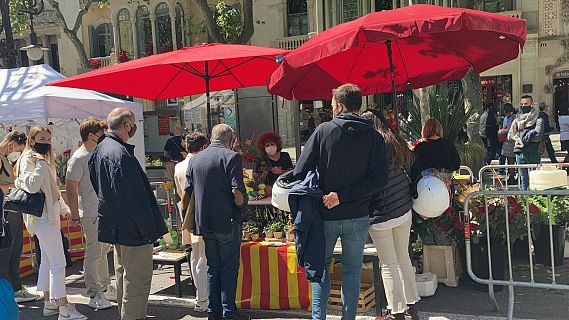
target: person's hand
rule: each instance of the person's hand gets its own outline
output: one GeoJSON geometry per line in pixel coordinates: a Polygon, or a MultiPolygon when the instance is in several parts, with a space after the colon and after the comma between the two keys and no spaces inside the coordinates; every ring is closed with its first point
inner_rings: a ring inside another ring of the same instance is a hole
{"type": "Polygon", "coordinates": [[[79,216],[75,216],[70,212],[66,212],[65,215],[68,220],[69,225],[72,226],[77,226],[80,224],[80,220],[79,216]]]}
{"type": "Polygon", "coordinates": [[[275,174],[279,175],[283,173],[283,169],[280,167],[272,167],[271,170],[272,173],[275,174]]]}
{"type": "Polygon", "coordinates": [[[331,209],[339,205],[340,203],[339,198],[336,192],[332,192],[323,197],[323,201],[326,208],[331,209]]]}
{"type": "Polygon", "coordinates": [[[47,161],[45,157],[42,155],[38,153],[33,153],[31,156],[32,161],[36,162],[40,160],[47,161]]]}

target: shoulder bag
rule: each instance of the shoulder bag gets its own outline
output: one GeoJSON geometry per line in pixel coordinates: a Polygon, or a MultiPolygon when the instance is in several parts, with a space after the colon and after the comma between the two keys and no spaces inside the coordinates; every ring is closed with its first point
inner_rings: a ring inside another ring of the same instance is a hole
{"type": "MultiPolygon", "coordinates": [[[[45,201],[45,195],[42,191],[35,193],[29,193],[19,188],[11,188],[6,194],[4,199],[3,210],[16,212],[20,212],[26,214],[32,215],[36,217],[42,217],[45,201]]],[[[19,166],[18,169],[18,177],[20,173],[19,166]]]]}

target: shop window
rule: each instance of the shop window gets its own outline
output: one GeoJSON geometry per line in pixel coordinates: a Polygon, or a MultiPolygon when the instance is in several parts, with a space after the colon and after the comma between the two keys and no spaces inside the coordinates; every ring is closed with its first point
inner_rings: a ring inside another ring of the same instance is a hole
{"type": "Polygon", "coordinates": [[[161,2],[156,8],[156,27],[158,46],[158,53],[168,52],[173,50],[172,38],[172,34],[171,19],[169,13],[169,7],[165,2],[161,2]]]}
{"type": "Polygon", "coordinates": [[[484,0],[483,5],[483,10],[489,12],[495,12],[493,13],[501,12],[510,11],[514,10],[514,0],[484,0]]]}
{"type": "Polygon", "coordinates": [[[139,56],[142,57],[149,56],[153,54],[152,30],[149,11],[148,6],[140,5],[137,10],[136,16],[137,26],[138,44],[138,48],[139,56]]]}
{"type": "Polygon", "coordinates": [[[308,20],[307,5],[306,0],[287,0],[287,12],[288,32],[288,36],[293,36],[306,35],[308,32],[308,20]]]}
{"type": "Polygon", "coordinates": [[[176,36],[177,48],[179,49],[185,46],[185,36],[184,27],[185,29],[184,22],[184,12],[183,8],[180,3],[176,3],[175,16],[175,22],[176,36]]]}
{"type": "Polygon", "coordinates": [[[361,1],[355,0],[328,0],[328,16],[333,17],[330,21],[333,25],[354,20],[362,16],[363,11],[361,1]]]}
{"type": "Polygon", "coordinates": [[[512,75],[499,75],[501,76],[485,77],[481,77],[481,82],[483,98],[483,104],[493,104],[499,107],[507,103],[512,103],[512,75]]]}
{"type": "Polygon", "coordinates": [[[133,58],[133,33],[130,13],[127,9],[123,9],[119,12],[118,17],[119,43],[120,51],[126,51],[129,58],[133,58]]]}

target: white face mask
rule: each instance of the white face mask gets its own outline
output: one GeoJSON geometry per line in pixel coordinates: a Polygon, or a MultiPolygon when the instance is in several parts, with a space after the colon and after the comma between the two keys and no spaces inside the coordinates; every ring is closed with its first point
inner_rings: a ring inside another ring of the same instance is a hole
{"type": "Polygon", "coordinates": [[[21,154],[21,152],[13,152],[9,154],[8,153],[7,158],[8,160],[13,163],[17,161],[19,158],[21,154]]]}
{"type": "Polygon", "coordinates": [[[277,151],[277,147],[275,146],[269,146],[265,148],[265,150],[267,154],[267,155],[271,156],[275,155],[277,151]]]}

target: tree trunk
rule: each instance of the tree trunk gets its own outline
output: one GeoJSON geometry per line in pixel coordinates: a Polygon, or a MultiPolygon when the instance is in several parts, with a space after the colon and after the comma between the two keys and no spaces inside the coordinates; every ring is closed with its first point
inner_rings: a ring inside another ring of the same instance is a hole
{"type": "Polygon", "coordinates": [[[420,105],[421,125],[425,125],[424,124],[430,117],[429,95],[428,91],[429,87],[427,87],[423,88],[417,89],[417,93],[419,97],[420,105]]]}
{"type": "MultiPolygon", "coordinates": [[[[482,110],[482,96],[480,75],[479,75],[472,70],[474,69],[470,69],[462,80],[463,93],[464,97],[464,106],[466,113],[472,108],[482,110]]],[[[470,121],[467,125],[467,131],[470,141],[479,140],[478,127],[476,119],[470,119],[470,121]]]]}
{"type": "Polygon", "coordinates": [[[74,25],[72,29],[69,28],[67,24],[64,16],[60,9],[58,1],[52,0],[46,0],[54,10],[58,18],[58,22],[61,26],[62,30],[69,38],[73,44],[78,54],[79,61],[79,65],[81,68],[85,68],[89,67],[88,57],[84,46],[78,35],[79,28],[81,27],[82,18],[88,11],[92,3],[97,0],[91,0],[86,2],[84,6],[79,11],[76,18],[74,25]]]}
{"type": "Polygon", "coordinates": [[[4,30],[6,49],[5,56],[7,64],[7,68],[17,68],[16,59],[16,51],[10,19],[10,13],[8,4],[6,0],[0,0],[0,9],[2,12],[2,28],[0,31],[4,30]]]}
{"type": "MultiPolygon", "coordinates": [[[[206,0],[193,0],[203,14],[206,28],[210,37],[214,42],[221,43],[226,43],[227,41],[220,31],[220,30],[215,20],[214,13],[206,0]]],[[[253,6],[252,0],[243,0],[243,15],[242,17],[243,27],[237,39],[237,44],[247,44],[250,40],[254,33],[253,6]]]]}

